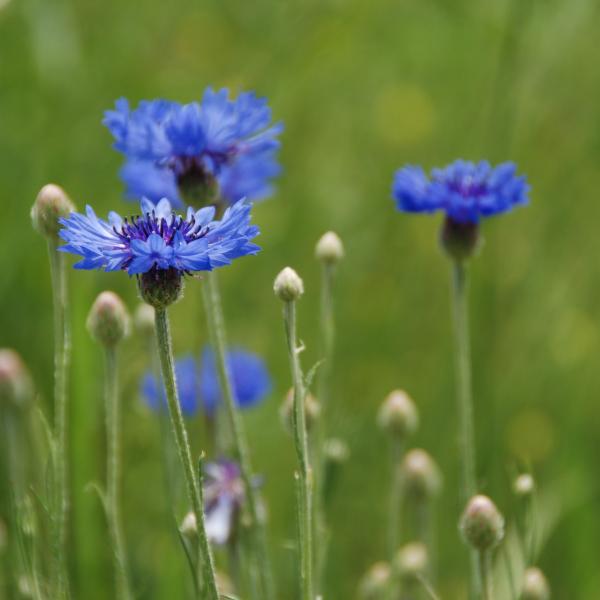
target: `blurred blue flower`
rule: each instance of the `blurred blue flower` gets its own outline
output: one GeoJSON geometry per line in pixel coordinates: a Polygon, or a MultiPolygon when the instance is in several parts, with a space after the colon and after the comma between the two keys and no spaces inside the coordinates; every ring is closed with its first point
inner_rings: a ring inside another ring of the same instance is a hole
{"type": "Polygon", "coordinates": [[[243,93],[231,100],[227,88],[216,91],[206,88],[201,102],[183,104],[163,100],[143,101],[133,110],[124,97],[116,102],[115,110],[106,111],[103,122],[115,138],[114,147],[126,156],[126,162],[120,173],[130,198],[147,197],[155,202],[166,196],[177,204],[183,204],[182,191],[194,186],[209,188],[211,182],[217,182],[220,197],[230,204],[242,198],[254,200],[266,197],[271,193],[270,180],[278,174],[280,169],[276,156],[280,143],[277,137],[283,129],[281,124],[271,125],[271,111],[265,98],[257,98],[254,93],[243,93]]]}
{"type": "Polygon", "coordinates": [[[429,213],[441,210],[445,212],[448,218],[457,223],[478,223],[481,218],[509,211],[515,206],[527,204],[529,188],[525,177],[516,175],[516,166],[508,161],[493,168],[486,160],[476,163],[462,160],[458,160],[442,169],[433,169],[429,178],[420,166],[405,166],[396,172],[393,184],[393,196],[400,211],[429,213]]]}
{"type": "Polygon", "coordinates": [[[82,269],[126,270],[130,275],[146,273],[152,269],[175,269],[182,272],[203,271],[230,264],[233,259],[258,252],[260,248],[250,241],[259,233],[258,227],[250,225],[251,205],[243,201],[238,202],[227,209],[220,220],[214,221],[215,207],[207,207],[195,212],[189,207],[185,218],[174,213],[168,200],[163,198],[156,206],[144,198],[141,202],[141,215],[123,219],[113,211],[106,221],[97,218],[92,208],[88,206],[85,215],[74,213],[60,221],[63,227],[59,236],[67,243],[59,250],[82,256],[83,260],[75,264],[75,268],[82,269]]]}
{"type": "MultiPolygon", "coordinates": [[[[191,356],[185,356],[175,361],[175,369],[177,386],[180,405],[183,415],[189,417],[195,415],[199,408],[199,393],[198,386],[197,367],[195,359],[191,356]]],[[[157,411],[166,409],[167,405],[165,392],[162,380],[159,387],[158,383],[153,373],[147,372],[142,378],[140,386],[140,391],[143,398],[151,409],[157,411]]]]}
{"type": "Polygon", "coordinates": [[[209,540],[213,543],[219,545],[227,543],[234,532],[236,520],[245,498],[244,485],[240,475],[240,469],[237,463],[225,459],[221,459],[215,462],[207,462],[204,467],[204,482],[203,487],[205,506],[206,530],[209,540]]]}
{"type": "MultiPolygon", "coordinates": [[[[265,364],[259,356],[238,348],[228,351],[227,356],[228,366],[237,403],[240,408],[248,408],[260,402],[271,391],[271,379],[265,364]]],[[[212,413],[221,401],[221,392],[215,360],[214,352],[208,347],[203,350],[200,374],[200,392],[206,412],[212,413]]]]}

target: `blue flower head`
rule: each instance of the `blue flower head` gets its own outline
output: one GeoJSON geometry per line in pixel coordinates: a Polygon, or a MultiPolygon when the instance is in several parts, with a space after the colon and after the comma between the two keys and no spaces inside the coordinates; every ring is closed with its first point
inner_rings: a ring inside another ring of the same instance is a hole
{"type": "Polygon", "coordinates": [[[74,265],[79,269],[102,269],[106,271],[125,270],[131,275],[158,271],[173,270],[178,273],[211,270],[231,263],[233,259],[246,255],[255,254],[261,249],[250,241],[259,234],[258,228],[250,224],[250,204],[240,201],[228,208],[220,220],[214,220],[215,207],[206,207],[197,211],[189,208],[185,217],[174,212],[169,201],[163,198],[156,206],[144,198],[141,203],[141,215],[123,219],[114,212],[110,213],[107,221],[98,218],[91,207],[87,207],[85,215],[73,213],[67,218],[59,219],[63,227],[59,236],[67,243],[59,250],[81,256],[82,260],[74,265]]]}
{"type": "Polygon", "coordinates": [[[147,197],[155,202],[166,196],[178,205],[184,204],[184,196],[205,201],[210,200],[216,185],[219,197],[229,204],[244,198],[255,200],[268,196],[271,192],[270,180],[280,172],[276,156],[280,143],[278,137],[283,128],[281,124],[271,125],[271,111],[265,98],[257,98],[254,93],[243,93],[231,100],[227,88],[217,91],[207,88],[201,101],[184,104],[163,100],[143,101],[133,110],[126,99],[116,101],[115,110],[107,111],[103,122],[114,136],[116,149],[125,155],[126,161],[121,173],[129,198],[147,197]]]}
{"type": "Polygon", "coordinates": [[[525,177],[516,175],[516,166],[508,161],[493,168],[486,160],[476,163],[462,160],[457,160],[446,167],[433,169],[428,177],[420,166],[405,166],[396,172],[393,184],[393,196],[399,210],[404,212],[431,213],[439,210],[444,211],[448,219],[458,224],[477,224],[482,217],[487,217],[509,211],[515,206],[527,204],[529,188],[525,177]]]}
{"type": "MultiPolygon", "coordinates": [[[[190,417],[197,413],[199,406],[199,396],[197,370],[196,360],[191,356],[187,356],[179,359],[175,362],[175,369],[178,393],[181,410],[184,416],[190,417]]],[[[166,410],[167,402],[164,387],[161,381],[159,385],[153,373],[147,372],[142,378],[140,385],[140,391],[143,398],[151,409],[157,411],[166,410]]]]}
{"type": "MultiPolygon", "coordinates": [[[[232,349],[227,354],[227,360],[237,403],[240,408],[248,408],[260,402],[271,391],[271,381],[269,373],[262,359],[256,355],[240,349],[232,349]]],[[[200,392],[205,409],[209,413],[213,413],[221,401],[221,391],[215,361],[214,352],[208,347],[203,350],[200,374],[200,392]]]]}

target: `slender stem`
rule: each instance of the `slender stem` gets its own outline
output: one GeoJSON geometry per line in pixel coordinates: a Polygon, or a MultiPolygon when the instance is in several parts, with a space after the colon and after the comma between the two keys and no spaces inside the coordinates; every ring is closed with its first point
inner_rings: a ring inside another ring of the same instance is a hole
{"type": "Polygon", "coordinates": [[[390,493],[388,530],[388,554],[391,565],[399,546],[399,540],[400,516],[402,492],[401,480],[399,472],[399,466],[403,451],[403,444],[398,440],[393,438],[390,456],[391,467],[390,476],[390,493]]]}
{"type": "Polygon", "coordinates": [[[468,321],[467,290],[467,275],[464,263],[456,261],[453,266],[453,311],[455,331],[457,383],[457,391],[459,407],[460,431],[460,441],[462,457],[463,481],[462,496],[461,500],[465,502],[475,494],[476,490],[475,465],[475,452],[472,397],[471,380],[471,365],[468,321]]]}
{"type": "Polygon", "coordinates": [[[233,440],[235,454],[240,466],[240,472],[244,485],[252,527],[254,547],[257,554],[258,561],[261,566],[260,572],[262,592],[261,600],[273,600],[275,596],[275,590],[274,583],[267,546],[265,526],[261,513],[258,493],[253,484],[253,474],[247,440],[235,400],[235,396],[226,359],[226,337],[224,320],[216,273],[207,273],[203,287],[203,294],[209,332],[214,350],[221,389],[224,397],[226,412],[233,440]]]}
{"type": "Polygon", "coordinates": [[[321,409],[319,418],[315,424],[316,436],[313,452],[316,475],[314,479],[315,491],[315,537],[323,541],[315,546],[316,582],[319,591],[323,582],[328,542],[327,523],[325,501],[325,485],[326,467],[324,457],[324,449],[328,433],[328,419],[331,401],[330,397],[335,325],[333,307],[333,287],[334,265],[327,263],[323,263],[321,273],[321,340],[323,363],[320,367],[318,391],[317,395],[321,409]]]}
{"type": "Polygon", "coordinates": [[[53,514],[53,538],[55,566],[53,572],[55,594],[57,599],[68,597],[67,559],[66,554],[66,536],[67,518],[69,510],[67,452],[67,376],[70,359],[70,335],[67,318],[67,294],[64,255],[58,252],[56,242],[50,240],[48,246],[50,259],[54,314],[54,362],[55,366],[54,381],[54,431],[55,443],[54,472],[55,498],[53,514]]]}
{"type": "Polygon", "coordinates": [[[478,564],[480,579],[482,583],[481,588],[481,600],[493,600],[492,572],[491,565],[491,552],[489,551],[478,551],[478,564]]]}
{"type": "Polygon", "coordinates": [[[120,511],[120,462],[121,458],[120,443],[120,412],[116,349],[112,347],[105,347],[105,398],[107,445],[107,477],[106,510],[110,533],[112,538],[115,567],[116,597],[121,600],[128,600],[132,597],[128,574],[127,560],[120,511]]]}
{"type": "MultiPolygon", "coordinates": [[[[464,505],[476,492],[476,467],[472,394],[470,347],[468,320],[467,281],[467,274],[465,264],[460,261],[454,261],[452,275],[453,316],[455,333],[458,409],[460,425],[459,433],[462,463],[462,481],[461,500],[464,505]]],[[[471,566],[471,596],[477,596],[481,586],[480,571],[477,567],[477,557],[475,551],[471,550],[470,554],[471,566]]]]}
{"type": "Polygon", "coordinates": [[[207,600],[218,600],[219,596],[216,583],[213,559],[206,532],[201,490],[192,460],[187,433],[181,411],[175,377],[174,364],[169,323],[167,314],[165,309],[155,309],[155,321],[159,356],[169,411],[177,448],[183,468],[189,500],[192,506],[196,518],[199,546],[199,552],[202,564],[202,576],[207,600]]]}
{"type": "Polygon", "coordinates": [[[302,371],[300,366],[299,355],[300,350],[297,345],[296,328],[296,312],[295,301],[284,303],[284,316],[294,393],[293,419],[294,439],[299,469],[298,474],[299,510],[300,580],[303,600],[314,600],[313,581],[313,517],[312,492],[312,474],[309,455],[304,404],[305,398],[305,391],[302,371]]]}

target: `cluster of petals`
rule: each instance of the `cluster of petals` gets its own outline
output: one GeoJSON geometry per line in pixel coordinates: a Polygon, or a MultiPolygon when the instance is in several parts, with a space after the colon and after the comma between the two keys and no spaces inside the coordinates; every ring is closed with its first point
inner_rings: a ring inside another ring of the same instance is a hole
{"type": "Polygon", "coordinates": [[[281,172],[276,155],[280,145],[278,137],[283,128],[281,124],[272,125],[272,115],[266,99],[257,97],[253,92],[243,93],[231,100],[227,88],[217,91],[207,88],[201,102],[181,103],[160,99],[140,102],[133,110],[125,98],[118,99],[114,110],[107,111],[103,122],[114,136],[116,149],[125,155],[126,161],[121,171],[121,177],[125,183],[129,198],[146,197],[154,201],[167,196],[177,205],[183,204],[180,182],[190,176],[211,176],[218,184],[220,198],[231,204],[242,198],[256,200],[271,194],[270,180],[281,172]]]}
{"type": "Polygon", "coordinates": [[[152,269],[175,269],[182,272],[207,271],[229,264],[236,258],[257,253],[261,249],[251,241],[259,232],[258,227],[250,224],[251,205],[244,201],[240,201],[227,208],[220,220],[215,220],[215,207],[206,207],[196,211],[189,207],[185,217],[174,212],[169,201],[163,198],[156,205],[144,198],[141,202],[141,215],[125,218],[112,211],[108,216],[108,220],[99,219],[91,207],[87,205],[86,214],[73,213],[68,217],[60,220],[62,227],[59,235],[66,243],[59,250],[81,256],[82,260],[74,265],[79,269],[102,269],[107,271],[126,270],[130,275],[146,273],[152,269]]]}
{"type": "Polygon", "coordinates": [[[428,213],[442,211],[452,220],[458,223],[478,223],[481,218],[506,212],[519,205],[527,204],[529,188],[525,177],[517,175],[516,166],[509,161],[493,167],[486,161],[474,162],[457,160],[444,168],[434,168],[429,177],[420,166],[407,165],[396,172],[393,184],[393,194],[398,210],[405,212],[428,213]]]}

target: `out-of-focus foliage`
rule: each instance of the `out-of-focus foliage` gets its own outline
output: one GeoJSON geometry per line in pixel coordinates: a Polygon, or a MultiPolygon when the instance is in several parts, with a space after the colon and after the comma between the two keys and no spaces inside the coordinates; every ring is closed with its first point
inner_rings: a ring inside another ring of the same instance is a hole
{"type": "MultiPolygon", "coordinates": [[[[292,586],[294,557],[288,542],[295,535],[292,442],[279,423],[278,406],[289,384],[280,305],[271,292],[274,274],[289,263],[304,277],[306,292],[298,307],[306,368],[318,360],[319,272],[312,246],[323,232],[333,228],[343,239],[347,255],[339,269],[336,304],[338,323],[333,432],[348,441],[352,454],[335,496],[327,599],[351,598],[365,569],[385,556],[385,511],[388,486],[387,444],[374,422],[378,405],[392,388],[406,388],[419,406],[421,426],[414,443],[428,450],[440,464],[445,484],[436,516],[439,586],[442,597],[455,598],[464,587],[466,559],[458,533],[456,423],[447,266],[437,244],[438,219],[397,214],[389,194],[393,171],[402,164],[444,165],[455,158],[514,160],[532,184],[532,205],[484,224],[485,246],[473,264],[471,296],[475,399],[481,487],[508,517],[512,511],[511,480],[517,469],[531,464],[541,488],[553,491],[564,511],[539,558],[557,597],[593,598],[600,587],[600,518],[598,485],[600,356],[600,253],[598,232],[600,173],[598,6],[595,0],[424,0],[184,1],[0,0],[0,332],[0,346],[17,348],[33,373],[45,411],[50,411],[52,383],[52,311],[45,243],[31,228],[28,211],[39,188],[50,180],[63,186],[81,209],[88,201],[102,214],[112,208],[127,212],[117,171],[121,161],[99,121],[117,97],[194,99],[209,85],[254,90],[269,98],[276,118],[286,122],[281,159],[284,167],[275,197],[255,207],[264,251],[223,271],[221,279],[230,340],[263,353],[276,379],[272,398],[246,416],[256,468],[265,476],[275,563],[283,585],[292,586]]],[[[75,596],[92,600],[111,597],[111,561],[99,499],[85,485],[104,478],[100,352],[85,330],[85,317],[94,298],[103,289],[116,290],[133,309],[137,301],[135,282],[122,273],[71,272],[73,351],[70,440],[73,511],[71,534],[75,596]]],[[[136,589],[145,598],[179,598],[187,576],[164,499],[158,422],[137,397],[138,379],[149,363],[144,342],[133,337],[123,350],[125,478],[123,494],[126,532],[136,589]]],[[[207,338],[198,280],[189,280],[184,299],[172,309],[176,351],[199,353],[207,338]]],[[[190,427],[196,450],[202,447],[200,422],[190,427]]]]}

